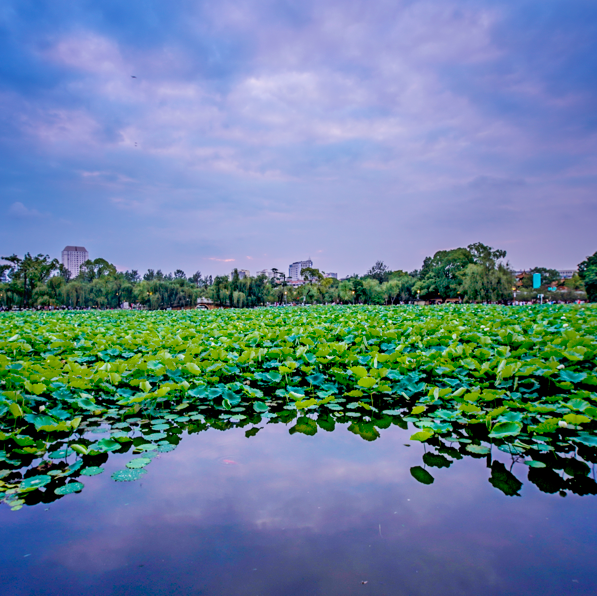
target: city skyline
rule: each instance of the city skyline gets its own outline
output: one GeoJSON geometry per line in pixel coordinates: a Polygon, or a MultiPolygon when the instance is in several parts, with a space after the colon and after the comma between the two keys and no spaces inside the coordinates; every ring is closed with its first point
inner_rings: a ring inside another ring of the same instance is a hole
{"type": "Polygon", "coordinates": [[[6,0],[0,18],[3,59],[0,81],[0,254],[44,253],[57,257],[72,242],[124,269],[200,270],[211,275],[228,274],[231,269],[285,269],[301,255],[310,255],[323,271],[337,271],[340,277],[364,272],[380,259],[392,269],[413,270],[436,251],[480,242],[508,251],[507,259],[515,270],[537,266],[570,269],[595,251],[594,229],[597,218],[597,136],[595,121],[597,54],[597,5],[587,0],[532,3],[458,0],[409,2],[319,0],[294,4],[252,0],[214,4],[129,3],[77,1],[25,3],[6,0]]]}

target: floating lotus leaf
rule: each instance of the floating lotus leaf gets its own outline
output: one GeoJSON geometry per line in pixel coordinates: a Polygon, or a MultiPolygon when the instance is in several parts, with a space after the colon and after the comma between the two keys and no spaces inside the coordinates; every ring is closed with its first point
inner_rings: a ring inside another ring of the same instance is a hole
{"type": "Polygon", "coordinates": [[[140,469],[131,469],[121,470],[113,473],[111,477],[113,480],[121,482],[128,482],[137,480],[147,472],[141,467],[140,469]]]}
{"type": "Polygon", "coordinates": [[[90,466],[92,467],[86,467],[81,470],[81,475],[90,476],[101,474],[104,470],[103,468],[95,466],[90,466]]]}
{"type": "Polygon", "coordinates": [[[483,445],[479,445],[469,444],[466,446],[466,450],[472,453],[481,455],[485,455],[487,454],[491,451],[490,447],[483,445]]]}
{"type": "Polygon", "coordinates": [[[57,488],[54,492],[59,495],[65,495],[77,492],[83,491],[84,485],[80,482],[73,482],[57,488]]]}
{"type": "Polygon", "coordinates": [[[145,443],[135,447],[136,450],[141,451],[152,451],[156,449],[157,449],[157,445],[156,445],[152,443],[145,443]]]}
{"type": "Polygon", "coordinates": [[[144,435],[144,439],[151,441],[156,441],[164,438],[168,435],[165,433],[153,433],[144,435]]]}
{"type": "Polygon", "coordinates": [[[161,453],[166,453],[172,451],[176,449],[176,445],[168,444],[162,444],[164,445],[159,445],[157,450],[161,453]]]}
{"type": "Polygon", "coordinates": [[[58,450],[57,450],[50,453],[48,455],[49,458],[55,460],[64,459],[73,454],[74,452],[72,449],[68,448],[63,448],[58,450]]]}
{"type": "Polygon", "coordinates": [[[152,460],[150,458],[140,457],[141,458],[136,458],[128,462],[126,465],[127,468],[132,469],[142,468],[149,464],[152,460]]]}
{"type": "Polygon", "coordinates": [[[39,475],[26,478],[21,482],[19,486],[21,490],[37,489],[46,485],[53,480],[49,475],[39,475]]]}
{"type": "Polygon", "coordinates": [[[545,468],[546,464],[540,461],[532,460],[527,460],[523,462],[523,463],[530,467],[537,468],[545,468]]]}

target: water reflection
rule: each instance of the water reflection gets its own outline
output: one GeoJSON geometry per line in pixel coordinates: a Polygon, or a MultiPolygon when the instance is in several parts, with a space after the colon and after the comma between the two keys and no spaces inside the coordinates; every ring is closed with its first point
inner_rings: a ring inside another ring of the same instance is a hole
{"type": "Polygon", "coordinates": [[[104,473],[84,479],[86,489],[45,506],[27,507],[18,512],[0,509],[1,582],[8,594],[259,594],[263,595],[426,594],[591,594],[597,589],[592,566],[597,553],[593,522],[597,500],[570,496],[566,499],[543,494],[532,484],[518,485],[511,479],[546,470],[528,468],[499,449],[489,457],[455,456],[462,450],[457,446],[431,447],[408,442],[409,432],[395,425],[381,431],[378,440],[368,442],[338,423],[334,432],[290,433],[284,424],[269,424],[247,439],[247,428],[184,434],[176,450],[157,455],[139,482],[113,483],[110,474],[123,468],[131,455],[115,452],[101,456],[104,473]],[[411,471],[418,467],[434,475],[433,483],[425,484],[411,471]],[[505,485],[523,498],[506,498],[505,485]]]}
{"type": "MultiPolygon", "coordinates": [[[[215,429],[221,431],[242,430],[245,439],[254,440],[267,428],[280,427],[290,435],[311,437],[331,433],[337,428],[343,428],[365,442],[376,442],[382,435],[398,428],[405,430],[403,441],[408,443],[410,435],[416,430],[402,416],[371,412],[361,414],[356,411],[336,416],[323,412],[300,413],[288,406],[263,415],[238,406],[238,412],[224,410],[224,414],[210,406],[200,406],[180,412],[158,411],[145,418],[109,413],[102,418],[89,417],[81,424],[76,433],[54,433],[52,441],[46,444],[42,433],[5,442],[9,450],[0,453],[6,468],[0,471],[2,486],[0,498],[15,511],[27,506],[51,503],[84,489],[90,478],[103,472],[110,459],[129,453],[129,458],[110,477],[117,481],[141,481],[153,464],[153,460],[172,453],[177,447],[183,434],[196,435],[215,429]]],[[[545,493],[588,495],[597,494],[595,478],[596,447],[540,437],[525,444],[518,440],[491,442],[485,425],[477,424],[428,438],[420,455],[409,474],[422,485],[429,485],[433,483],[438,470],[451,469],[462,459],[482,460],[490,471],[489,482],[496,489],[509,496],[520,496],[523,484],[526,480],[545,493]]]]}

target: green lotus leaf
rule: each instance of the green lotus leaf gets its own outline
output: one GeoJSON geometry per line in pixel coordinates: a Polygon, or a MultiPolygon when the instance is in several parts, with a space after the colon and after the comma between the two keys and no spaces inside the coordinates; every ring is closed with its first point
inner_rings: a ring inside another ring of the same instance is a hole
{"type": "Polygon", "coordinates": [[[114,480],[120,482],[128,482],[138,480],[142,475],[146,473],[146,469],[140,468],[138,469],[131,469],[121,470],[113,473],[111,477],[114,480]]]}
{"type": "Polygon", "coordinates": [[[81,482],[70,482],[70,483],[60,487],[56,488],[54,492],[59,495],[65,495],[74,493],[79,492],[85,487],[81,482]]]}
{"type": "Polygon", "coordinates": [[[53,460],[65,459],[66,458],[74,453],[73,449],[67,448],[63,448],[52,452],[48,454],[48,457],[53,460]]]}
{"type": "Polygon", "coordinates": [[[483,455],[489,454],[491,450],[490,447],[483,445],[479,445],[469,444],[466,446],[466,450],[472,453],[483,455]]]}
{"type": "Polygon", "coordinates": [[[579,433],[578,436],[572,438],[573,441],[581,443],[589,447],[597,447],[597,436],[586,433],[579,433]]]}
{"type": "Polygon", "coordinates": [[[88,476],[92,476],[100,474],[105,470],[102,467],[92,466],[90,467],[86,467],[82,469],[80,473],[83,475],[88,476]]]}
{"type": "Polygon", "coordinates": [[[25,490],[36,489],[42,487],[46,485],[53,480],[49,475],[38,475],[26,478],[21,482],[19,486],[20,490],[25,490]]]}
{"type": "Polygon", "coordinates": [[[575,372],[567,370],[562,370],[559,375],[561,380],[567,382],[575,383],[579,383],[583,381],[583,380],[587,378],[587,373],[583,372],[575,372]]]}
{"type": "Polygon", "coordinates": [[[127,463],[125,467],[132,469],[142,468],[153,461],[149,458],[141,457],[139,458],[135,458],[127,463]]]}
{"type": "Polygon", "coordinates": [[[523,463],[528,466],[534,468],[545,468],[546,464],[540,461],[532,460],[525,460],[523,463]]]}
{"type": "Polygon", "coordinates": [[[492,438],[501,438],[519,435],[522,429],[522,424],[519,422],[512,422],[504,421],[496,424],[489,435],[492,438]]]}

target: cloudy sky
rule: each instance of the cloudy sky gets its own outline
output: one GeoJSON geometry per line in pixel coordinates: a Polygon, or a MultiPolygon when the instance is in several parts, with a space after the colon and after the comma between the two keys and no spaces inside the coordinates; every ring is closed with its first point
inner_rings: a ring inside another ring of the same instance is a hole
{"type": "Polygon", "coordinates": [[[477,241],[507,250],[512,267],[572,267],[597,248],[597,4],[592,0],[420,0],[180,0],[176,2],[156,0],[2,0],[0,14],[0,254],[46,253],[58,257],[65,244],[85,245],[93,258],[102,256],[123,269],[157,268],[219,274],[237,267],[254,271],[311,257],[317,267],[344,275],[364,271],[379,258],[395,269],[416,269],[427,254],[477,241]]]}

